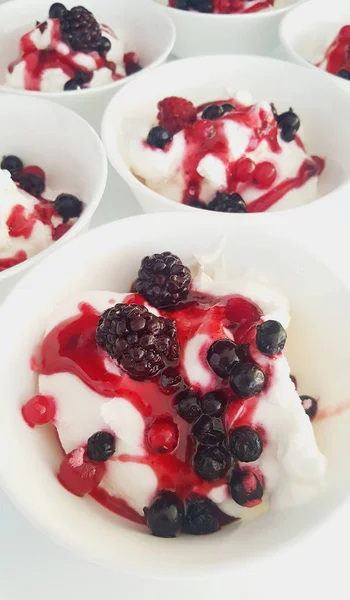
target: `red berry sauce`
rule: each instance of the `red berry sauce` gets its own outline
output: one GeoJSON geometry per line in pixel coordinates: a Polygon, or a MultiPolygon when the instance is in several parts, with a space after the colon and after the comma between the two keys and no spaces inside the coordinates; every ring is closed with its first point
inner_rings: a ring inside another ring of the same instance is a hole
{"type": "MultiPolygon", "coordinates": [[[[213,8],[212,12],[218,14],[250,13],[256,12],[270,8],[274,6],[274,0],[262,0],[253,4],[251,0],[250,1],[244,0],[213,0],[213,8]]],[[[169,0],[169,6],[176,8],[176,0],[169,0]]]]}
{"type": "Polygon", "coordinates": [[[327,50],[323,60],[316,64],[316,66],[320,66],[325,60],[326,64],[325,67],[326,71],[333,74],[337,74],[341,70],[350,71],[350,25],[347,25],[342,28],[337,36],[327,50]]]}

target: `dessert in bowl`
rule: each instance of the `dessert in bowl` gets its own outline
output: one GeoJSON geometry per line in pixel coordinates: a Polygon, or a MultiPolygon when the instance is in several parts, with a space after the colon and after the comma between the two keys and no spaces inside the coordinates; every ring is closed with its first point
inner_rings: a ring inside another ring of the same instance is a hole
{"type": "Polygon", "coordinates": [[[176,39],[174,47],[174,55],[181,57],[227,53],[270,54],[275,50],[278,44],[277,28],[284,14],[298,4],[300,0],[154,0],[161,5],[163,11],[173,22],[176,28],[176,39]]]}
{"type": "Polygon", "coordinates": [[[2,297],[26,269],[59,244],[86,229],[101,199],[106,182],[107,166],[103,147],[98,137],[89,125],[73,112],[44,100],[6,95],[0,97],[1,118],[0,164],[1,214],[0,241],[0,293],[2,297]],[[68,128],[62,131],[61,122],[68,128]]]}
{"type": "Polygon", "coordinates": [[[330,80],[349,92],[350,66],[349,56],[350,40],[350,15],[349,4],[343,0],[336,0],[331,6],[328,2],[311,0],[298,7],[284,19],[280,28],[280,38],[289,56],[292,60],[310,68],[317,68],[333,76],[330,80]]]}
{"type": "Polygon", "coordinates": [[[142,103],[140,81],[132,83],[112,100],[105,113],[102,126],[102,137],[111,163],[130,186],[144,211],[205,209],[206,213],[219,212],[254,213],[290,209],[305,206],[330,193],[340,195],[341,186],[350,180],[343,150],[348,141],[340,119],[337,124],[329,113],[329,98],[338,103],[338,114],[347,112],[347,97],[326,82],[321,74],[315,73],[311,82],[310,73],[291,65],[270,58],[221,56],[189,59],[164,66],[158,72],[143,79],[142,103]],[[318,106],[311,106],[297,90],[308,89],[317,90],[318,106]],[[327,128],[327,144],[320,133],[327,128]],[[251,74],[265,73],[261,79],[251,74]]]}
{"type": "Polygon", "coordinates": [[[140,216],[99,229],[63,248],[31,272],[4,305],[1,324],[7,344],[2,349],[1,374],[5,392],[0,447],[7,448],[10,438],[14,447],[11,464],[1,460],[3,483],[19,506],[49,532],[88,557],[119,570],[149,577],[197,577],[212,571],[238,571],[263,553],[264,557],[318,525],[346,497],[349,483],[342,450],[348,427],[346,353],[347,330],[340,326],[348,307],[348,291],[322,263],[280,235],[264,233],[246,223],[224,224],[219,237],[207,220],[194,215],[185,221],[181,215],[140,216]],[[327,341],[334,350],[324,370],[324,345],[327,341]],[[36,287],[43,276],[50,286],[36,287]],[[31,324],[23,335],[22,319],[31,324]],[[281,262],[274,261],[277,242],[281,262]],[[175,253],[158,256],[167,247],[175,253]],[[89,268],[81,272],[81,258],[89,268]],[[23,307],[23,289],[29,290],[23,307]],[[22,317],[13,324],[11,314],[22,317]],[[322,315],[322,328],[314,313],[322,315]],[[290,374],[297,378],[298,393],[290,374]],[[239,251],[240,260],[230,260],[239,251]]]}
{"type": "Polygon", "coordinates": [[[122,85],[127,79],[148,68],[162,63],[170,53],[174,40],[174,26],[155,4],[150,6],[140,1],[130,3],[125,0],[117,3],[109,2],[102,5],[94,0],[79,6],[73,4],[53,3],[43,0],[28,3],[15,0],[0,7],[1,19],[1,41],[0,84],[2,90],[46,96],[88,114],[93,102],[97,108],[107,102],[114,90],[122,85]],[[159,33],[154,37],[154,27],[159,33]]]}

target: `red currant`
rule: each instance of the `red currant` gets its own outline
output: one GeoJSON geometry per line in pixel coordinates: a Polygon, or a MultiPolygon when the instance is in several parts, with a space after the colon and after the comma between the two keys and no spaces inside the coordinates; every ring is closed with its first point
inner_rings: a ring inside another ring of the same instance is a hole
{"type": "Polygon", "coordinates": [[[148,440],[148,444],[152,452],[161,453],[170,453],[174,451],[178,445],[179,433],[178,426],[170,419],[160,419],[155,421],[149,429],[147,438],[148,440]]]}
{"type": "Polygon", "coordinates": [[[241,158],[236,162],[234,171],[234,175],[236,180],[242,182],[246,182],[251,181],[255,168],[255,163],[251,159],[247,158],[241,158]]]}
{"type": "Polygon", "coordinates": [[[106,469],[105,463],[101,462],[94,462],[88,459],[86,455],[84,446],[74,450],[65,456],[62,462],[57,476],[59,481],[63,487],[73,494],[81,497],[92,492],[100,483],[105,473],[106,469]]]}
{"type": "Polygon", "coordinates": [[[31,427],[35,427],[37,425],[42,425],[46,424],[50,422],[54,419],[56,410],[55,402],[53,398],[49,396],[40,395],[36,395],[29,400],[22,408],[22,415],[27,424],[31,427]]]}
{"type": "Polygon", "coordinates": [[[256,165],[254,173],[254,181],[259,187],[264,188],[269,188],[273,184],[276,179],[277,175],[276,169],[272,163],[266,161],[256,165]]]}

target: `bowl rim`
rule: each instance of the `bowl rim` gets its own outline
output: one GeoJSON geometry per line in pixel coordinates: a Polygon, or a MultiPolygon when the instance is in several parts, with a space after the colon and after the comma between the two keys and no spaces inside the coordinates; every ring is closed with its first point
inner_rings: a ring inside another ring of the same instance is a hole
{"type": "MultiPolygon", "coordinates": [[[[141,73],[136,73],[119,80],[100,86],[84,89],[84,96],[92,97],[110,91],[118,91],[122,86],[138,77],[139,75],[164,63],[173,49],[176,38],[176,29],[174,24],[170,18],[162,13],[161,7],[154,2],[146,0],[148,5],[147,11],[153,11],[154,15],[163,20],[163,26],[165,23],[169,30],[169,36],[167,44],[161,53],[154,61],[142,68],[141,73]]],[[[32,97],[57,100],[73,98],[74,99],[80,97],[82,90],[70,90],[68,96],[66,91],[52,92],[46,92],[13,88],[4,85],[0,85],[0,92],[32,97]]],[[[0,21],[2,21],[2,13],[8,10],[8,6],[14,6],[13,10],[19,10],[21,5],[23,4],[23,0],[8,0],[0,6],[0,21]]],[[[127,0],[117,0],[124,4],[126,11],[132,4],[127,0]]],[[[32,0],[33,9],[36,3],[32,0]]],[[[47,0],[48,7],[50,4],[49,0],[47,0]]]]}
{"type": "MultiPolygon", "coordinates": [[[[138,190],[142,193],[147,193],[158,203],[159,207],[163,205],[167,206],[173,212],[194,212],[202,209],[178,203],[164,196],[148,187],[138,179],[128,167],[124,158],[120,151],[112,152],[110,144],[110,124],[112,120],[113,111],[114,104],[130,91],[135,84],[135,82],[127,86],[117,94],[114,94],[106,106],[102,117],[100,131],[101,138],[106,151],[107,157],[109,162],[114,169],[124,180],[128,184],[132,191],[138,190]]],[[[284,64],[289,69],[300,71],[301,65],[278,58],[249,54],[238,55],[236,54],[222,54],[218,55],[211,55],[182,58],[172,62],[168,62],[155,69],[161,78],[162,71],[184,62],[189,63],[203,62],[209,59],[219,61],[231,59],[235,61],[246,60],[255,60],[264,63],[284,64]]],[[[349,180],[336,187],[335,189],[318,198],[313,202],[300,206],[286,209],[272,213],[252,213],[240,214],[239,218],[247,219],[272,218],[279,213],[292,214],[297,211],[299,212],[307,210],[309,206],[320,201],[329,199],[336,193],[350,185],[350,173],[349,180]]],[[[324,73],[315,67],[313,77],[318,77],[320,81],[324,80],[324,73]]],[[[226,213],[216,213],[213,211],[209,214],[215,218],[228,214],[226,213]]],[[[346,92],[338,87],[338,95],[342,94],[345,97],[346,92]]],[[[237,214],[232,213],[229,218],[237,218],[237,214]]],[[[142,76],[147,78],[147,73],[142,76]]]]}
{"type": "MultiPolygon", "coordinates": [[[[108,169],[108,162],[105,150],[100,138],[97,133],[89,123],[73,110],[44,98],[37,99],[32,97],[20,100],[21,104],[27,103],[29,111],[31,106],[37,106],[38,101],[44,103],[46,107],[51,109],[52,115],[60,113],[64,116],[68,114],[85,127],[95,145],[96,154],[95,158],[100,164],[98,189],[92,200],[86,206],[78,219],[64,236],[43,250],[22,262],[1,272],[0,273],[0,284],[7,279],[29,269],[37,262],[51,253],[71,239],[77,236],[83,228],[88,225],[97,209],[103,197],[107,181],[108,169]]],[[[9,103],[13,101],[18,101],[19,96],[15,94],[5,95],[0,97],[0,103],[9,103]]]]}
{"type": "Polygon", "coordinates": [[[205,13],[193,11],[185,11],[174,7],[166,6],[155,0],[151,0],[156,4],[157,4],[165,11],[171,15],[174,10],[184,16],[183,18],[188,18],[193,20],[201,18],[206,19],[214,19],[218,20],[224,17],[228,20],[247,19],[267,19],[272,16],[282,14],[291,10],[301,4],[306,0],[292,0],[292,4],[276,8],[274,6],[269,10],[264,10],[256,12],[246,13],[231,13],[227,14],[217,13],[205,13]]]}

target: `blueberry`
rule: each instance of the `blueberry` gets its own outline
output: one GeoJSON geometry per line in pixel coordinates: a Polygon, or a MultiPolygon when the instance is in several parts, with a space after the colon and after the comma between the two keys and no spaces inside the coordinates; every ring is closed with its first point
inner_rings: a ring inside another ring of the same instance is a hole
{"type": "Polygon", "coordinates": [[[199,398],[197,393],[190,390],[186,390],[178,394],[175,401],[177,413],[187,422],[192,423],[197,420],[200,416],[202,412],[199,403],[199,398]]]}
{"type": "Polygon", "coordinates": [[[21,176],[19,181],[20,187],[26,191],[30,194],[36,196],[40,196],[44,192],[45,188],[45,182],[43,178],[33,173],[26,173],[21,176]]]}
{"type": "Polygon", "coordinates": [[[278,125],[282,128],[287,127],[291,127],[297,131],[300,127],[300,120],[297,114],[295,113],[294,112],[292,108],[290,108],[289,111],[282,113],[278,116],[278,125]]]}
{"type": "Polygon", "coordinates": [[[147,137],[147,142],[150,146],[162,149],[170,142],[172,141],[172,136],[170,132],[166,129],[160,126],[156,126],[151,129],[147,137]]]}
{"type": "Polygon", "coordinates": [[[258,433],[252,428],[248,426],[242,426],[233,429],[229,435],[228,445],[231,455],[236,459],[242,462],[252,462],[257,460],[261,455],[263,448],[263,443],[258,433]]]}
{"type": "Polygon", "coordinates": [[[104,56],[108,53],[111,48],[111,42],[107,37],[101,36],[101,37],[98,43],[97,50],[100,55],[100,56],[104,56]]]}
{"type": "Polygon", "coordinates": [[[264,373],[260,370],[258,366],[252,363],[236,363],[231,370],[230,381],[231,388],[236,395],[243,399],[257,395],[265,388],[265,378],[264,373]]]}
{"type": "Polygon", "coordinates": [[[259,350],[266,355],[271,356],[279,354],[284,348],[287,338],[287,334],[284,328],[278,321],[269,320],[257,326],[256,337],[256,343],[259,350]]]}
{"type": "Polygon", "coordinates": [[[80,70],[76,72],[74,76],[74,81],[80,86],[87,83],[91,80],[92,76],[92,73],[86,71],[80,70]]]}
{"type": "Polygon", "coordinates": [[[207,205],[203,202],[195,198],[191,198],[187,203],[187,205],[195,208],[206,209],[207,209],[207,205]]]}
{"type": "Polygon", "coordinates": [[[229,480],[229,489],[233,500],[238,504],[242,506],[252,507],[259,503],[262,499],[264,490],[263,485],[257,476],[253,471],[234,469],[229,480]]]}
{"type": "Polygon", "coordinates": [[[198,442],[205,446],[216,446],[224,441],[225,437],[222,424],[217,418],[215,421],[206,415],[202,415],[196,422],[192,428],[192,432],[194,436],[198,442]]]}
{"type": "Polygon", "coordinates": [[[9,171],[11,175],[15,175],[20,171],[23,169],[23,164],[22,160],[18,157],[14,155],[7,155],[9,156],[4,156],[1,162],[1,169],[3,170],[7,170],[9,171]]]}
{"type": "Polygon", "coordinates": [[[213,447],[200,445],[199,446],[195,455],[193,464],[195,472],[204,480],[209,481],[216,481],[225,476],[230,466],[230,458],[227,452],[223,446],[217,446],[213,447]]]}
{"type": "Polygon", "coordinates": [[[350,71],[345,69],[341,69],[336,73],[336,77],[337,76],[346,80],[350,80],[350,71]]]}
{"type": "Polygon", "coordinates": [[[94,434],[88,439],[87,448],[87,455],[89,459],[95,462],[104,462],[108,460],[115,452],[115,437],[111,434],[105,431],[99,431],[94,434]]]}
{"type": "Polygon", "coordinates": [[[297,132],[296,131],[292,126],[284,126],[281,130],[281,137],[284,141],[289,143],[290,142],[294,140],[297,132]]]}
{"type": "Polygon", "coordinates": [[[215,341],[209,348],[207,354],[207,360],[211,368],[219,377],[224,378],[228,377],[233,364],[239,360],[236,351],[237,345],[229,339],[215,341]]]}
{"type": "Polygon", "coordinates": [[[316,399],[310,396],[306,395],[301,395],[300,398],[301,402],[306,414],[307,414],[311,421],[315,416],[316,416],[318,408],[318,404],[316,399]]]}
{"type": "Polygon", "coordinates": [[[229,113],[235,110],[235,106],[230,103],[223,103],[222,106],[222,108],[225,114],[228,113],[229,113]]]}
{"type": "Polygon", "coordinates": [[[54,208],[63,219],[63,222],[67,222],[70,218],[74,218],[79,217],[83,209],[83,204],[75,195],[63,193],[58,195],[54,203],[54,208]]]}
{"type": "Polygon", "coordinates": [[[142,70],[142,67],[137,63],[129,63],[125,65],[126,76],[130,76],[142,70]]]}
{"type": "Polygon", "coordinates": [[[175,0],[175,6],[177,9],[184,10],[188,10],[189,6],[189,1],[187,0],[175,0]]]}
{"type": "Polygon", "coordinates": [[[153,535],[158,537],[169,538],[174,538],[181,530],[183,523],[183,506],[174,492],[166,490],[162,490],[157,496],[149,507],[144,509],[147,525],[153,535]]]}
{"type": "Polygon", "coordinates": [[[190,496],[185,502],[185,512],[183,528],[184,532],[191,535],[204,535],[213,533],[219,531],[221,527],[218,515],[218,510],[216,506],[209,498],[197,496],[190,496]]]}
{"type": "Polygon", "coordinates": [[[81,86],[79,82],[74,79],[69,79],[64,85],[64,91],[72,91],[76,90],[81,89],[81,86]]]}
{"type": "Polygon", "coordinates": [[[250,352],[249,351],[250,347],[249,344],[241,344],[236,347],[236,351],[238,359],[242,362],[251,362],[250,352]]]}
{"type": "Polygon", "coordinates": [[[225,395],[219,391],[214,391],[206,394],[202,397],[200,402],[203,413],[211,417],[221,417],[225,410],[227,402],[225,395]]]}
{"type": "Polygon", "coordinates": [[[188,4],[189,8],[196,11],[205,13],[209,13],[213,12],[213,1],[211,0],[188,0],[188,4]]]}
{"type": "Polygon", "coordinates": [[[202,118],[205,119],[211,120],[215,120],[219,118],[224,114],[224,110],[222,106],[220,105],[212,104],[214,105],[210,105],[205,108],[202,114],[202,118]]]}
{"type": "Polygon", "coordinates": [[[64,15],[67,11],[66,7],[61,3],[53,3],[50,8],[49,11],[49,17],[50,19],[59,18],[64,15]]]}

